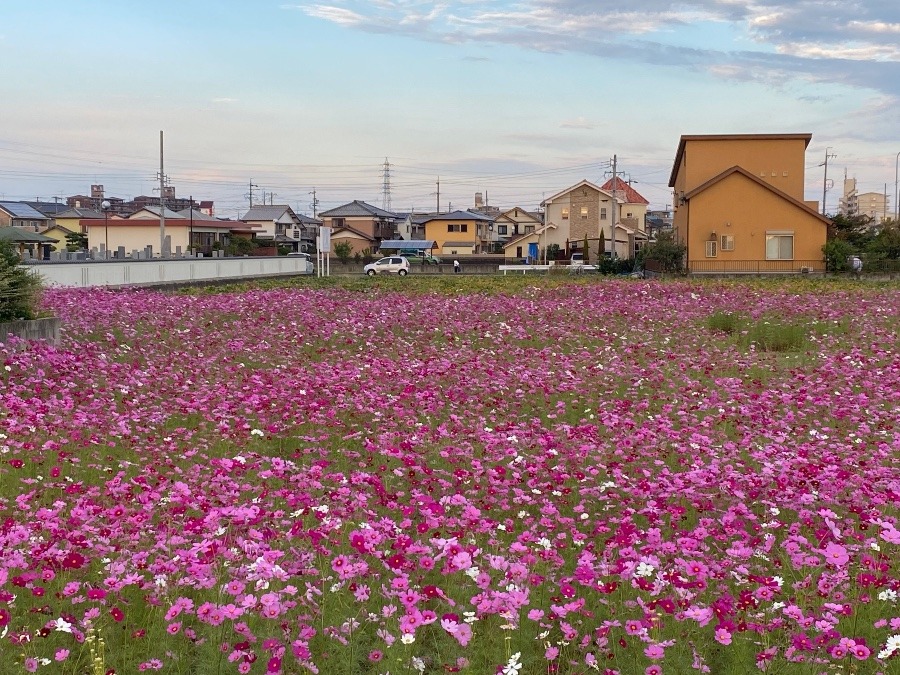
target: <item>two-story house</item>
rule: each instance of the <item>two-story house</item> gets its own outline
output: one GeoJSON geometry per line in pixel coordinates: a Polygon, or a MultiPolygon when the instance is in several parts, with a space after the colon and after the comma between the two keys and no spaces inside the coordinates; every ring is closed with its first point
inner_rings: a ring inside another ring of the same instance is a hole
{"type": "Polygon", "coordinates": [[[245,215],[241,217],[240,221],[252,226],[255,233],[255,237],[260,243],[284,247],[296,252],[314,251],[315,239],[322,221],[295,213],[288,205],[260,205],[251,207],[245,215]]]}
{"type": "Polygon", "coordinates": [[[681,137],[669,183],[674,192],[674,228],[676,238],[687,247],[686,261],[689,272],[773,273],[824,269],[822,247],[825,243],[829,219],[818,213],[818,202],[804,200],[806,151],[812,134],[791,134],[687,135],[681,137]]]}
{"type": "Polygon", "coordinates": [[[379,249],[382,241],[393,239],[397,236],[398,226],[404,219],[396,213],[384,210],[362,201],[355,201],[319,213],[323,226],[331,228],[332,249],[335,244],[341,241],[349,242],[353,253],[368,251],[373,253],[379,249]]]}
{"type": "Polygon", "coordinates": [[[438,251],[442,254],[450,256],[467,255],[492,252],[490,244],[492,233],[493,217],[471,211],[456,210],[448,213],[438,213],[430,215],[424,223],[426,240],[433,240],[438,251]]]}
{"type": "MultiPolygon", "coordinates": [[[[545,235],[539,248],[555,245],[566,251],[580,250],[583,245],[583,241],[587,238],[591,257],[596,257],[596,249],[602,232],[607,254],[616,251],[621,257],[630,257],[627,250],[628,238],[619,233],[613,238],[613,218],[617,209],[613,209],[614,198],[612,192],[604,189],[587,180],[582,181],[544,200],[541,204],[544,210],[545,235]]],[[[625,203],[624,195],[616,195],[615,202],[620,207],[625,203]]]]}

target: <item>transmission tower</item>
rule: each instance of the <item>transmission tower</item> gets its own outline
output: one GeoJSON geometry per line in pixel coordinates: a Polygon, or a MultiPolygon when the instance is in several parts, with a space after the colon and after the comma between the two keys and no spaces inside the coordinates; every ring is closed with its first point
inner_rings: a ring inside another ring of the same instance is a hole
{"type": "Polygon", "coordinates": [[[391,211],[391,196],[390,173],[391,165],[386,157],[383,166],[382,208],[387,211],[391,211]]]}

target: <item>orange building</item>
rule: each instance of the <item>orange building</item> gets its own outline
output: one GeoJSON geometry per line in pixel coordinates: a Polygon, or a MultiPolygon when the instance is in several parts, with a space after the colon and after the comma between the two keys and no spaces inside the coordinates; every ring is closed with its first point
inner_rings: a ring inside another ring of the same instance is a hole
{"type": "Polygon", "coordinates": [[[681,137],[669,183],[674,190],[674,226],[676,239],[687,246],[687,268],[692,273],[780,273],[824,270],[823,247],[830,221],[817,212],[818,202],[804,202],[805,152],[812,134],[747,134],[743,135],[690,135],[681,137]]]}

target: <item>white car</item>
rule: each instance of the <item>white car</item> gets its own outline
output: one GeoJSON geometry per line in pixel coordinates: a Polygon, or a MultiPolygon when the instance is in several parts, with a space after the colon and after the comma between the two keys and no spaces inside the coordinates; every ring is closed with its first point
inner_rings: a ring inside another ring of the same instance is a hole
{"type": "Polygon", "coordinates": [[[401,276],[406,276],[409,272],[410,266],[409,262],[405,257],[399,256],[388,256],[380,259],[373,263],[367,264],[364,268],[364,273],[370,276],[374,276],[380,273],[395,273],[401,276]]]}

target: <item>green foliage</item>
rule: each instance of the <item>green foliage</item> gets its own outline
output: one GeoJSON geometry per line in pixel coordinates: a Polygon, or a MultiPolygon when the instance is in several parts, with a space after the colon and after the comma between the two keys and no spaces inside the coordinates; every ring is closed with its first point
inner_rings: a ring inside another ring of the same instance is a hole
{"type": "Polygon", "coordinates": [[[367,248],[362,251],[362,259],[365,264],[372,262],[374,258],[373,254],[370,248],[367,248]]]}
{"type": "Polygon", "coordinates": [[[871,228],[872,218],[864,215],[846,216],[838,214],[832,217],[832,224],[829,230],[829,239],[835,239],[845,241],[851,245],[855,250],[860,251],[866,248],[875,236],[871,228]]]}
{"type": "Polygon", "coordinates": [[[42,283],[36,273],[21,266],[21,260],[12,244],[0,240],[0,321],[19,320],[23,319],[28,320],[36,317],[36,308],[42,283]]]}
{"type": "Polygon", "coordinates": [[[583,252],[583,264],[588,265],[590,262],[589,257],[589,246],[587,234],[584,235],[582,250],[583,252]]]}
{"type": "Polygon", "coordinates": [[[341,241],[334,244],[333,249],[334,253],[340,261],[340,262],[345,264],[348,263],[352,255],[352,246],[350,242],[346,241],[341,241]]]}
{"type": "Polygon", "coordinates": [[[736,313],[724,311],[716,311],[707,318],[707,326],[711,331],[722,332],[729,334],[739,331],[744,321],[742,317],[736,313]]]}
{"type": "Polygon", "coordinates": [[[355,252],[353,256],[353,259],[355,263],[360,264],[362,260],[362,256],[359,252],[355,252]]]}
{"type": "Polygon", "coordinates": [[[87,235],[79,232],[70,232],[65,235],[66,245],[66,250],[70,252],[75,252],[85,250],[87,249],[88,241],[87,235]]]}
{"type": "Polygon", "coordinates": [[[605,260],[605,234],[602,228],[601,229],[598,241],[598,252],[597,254],[598,264],[602,265],[605,260]]]}
{"type": "Polygon", "coordinates": [[[849,269],[848,257],[854,254],[854,248],[848,241],[841,239],[830,239],[822,248],[825,259],[826,267],[826,271],[836,272],[845,271],[849,269]]]}
{"type": "Polygon", "coordinates": [[[283,245],[278,245],[277,252],[279,256],[285,256],[293,250],[291,247],[283,245]]]}
{"type": "Polygon", "coordinates": [[[663,232],[658,235],[657,239],[639,251],[639,259],[645,262],[652,260],[656,262],[662,272],[679,273],[684,272],[684,258],[687,250],[685,245],[676,241],[673,232],[663,232]]]}
{"type": "MultiPolygon", "coordinates": [[[[226,247],[225,250],[228,255],[235,256],[252,255],[252,254],[258,246],[257,242],[254,240],[241,237],[232,239],[226,247]]],[[[216,245],[220,242],[213,243],[213,249],[216,249],[216,245]]]]}
{"type": "Polygon", "coordinates": [[[559,244],[551,244],[546,248],[547,260],[557,260],[559,256],[560,250],[561,248],[559,244]]]}
{"type": "Polygon", "coordinates": [[[807,343],[807,331],[805,326],[795,323],[784,323],[771,319],[757,321],[750,326],[743,337],[742,343],[747,347],[752,346],[758,351],[781,352],[801,350],[807,343]]]}
{"type": "Polygon", "coordinates": [[[883,224],[879,232],[869,243],[866,250],[867,255],[875,259],[882,260],[896,260],[900,259],[900,221],[893,220],[883,224]]]}

